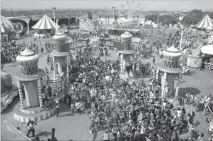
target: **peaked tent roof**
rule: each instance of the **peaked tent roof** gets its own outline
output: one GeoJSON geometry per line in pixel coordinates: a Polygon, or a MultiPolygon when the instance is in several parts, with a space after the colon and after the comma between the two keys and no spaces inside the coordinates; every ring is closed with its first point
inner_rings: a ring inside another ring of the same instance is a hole
{"type": "Polygon", "coordinates": [[[5,17],[3,16],[1,16],[0,25],[0,29],[1,33],[5,33],[9,31],[13,31],[14,30],[14,26],[12,22],[5,17]]]}
{"type": "Polygon", "coordinates": [[[54,23],[48,16],[45,15],[31,28],[36,29],[52,29],[58,27],[58,24],[54,23]]]}
{"type": "Polygon", "coordinates": [[[208,27],[213,26],[213,21],[207,14],[196,26],[197,28],[204,29],[208,27]]]}
{"type": "Polygon", "coordinates": [[[201,52],[205,54],[213,55],[213,45],[208,45],[201,47],[201,52]]]}

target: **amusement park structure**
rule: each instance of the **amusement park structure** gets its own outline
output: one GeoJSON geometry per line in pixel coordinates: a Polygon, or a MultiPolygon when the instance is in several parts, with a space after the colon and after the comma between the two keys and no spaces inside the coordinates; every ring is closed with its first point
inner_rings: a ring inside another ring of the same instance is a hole
{"type": "Polygon", "coordinates": [[[123,50],[119,50],[118,53],[120,57],[121,68],[120,69],[121,78],[126,79],[130,77],[133,77],[133,75],[131,71],[131,67],[132,69],[130,62],[131,62],[131,58],[135,53],[134,49],[132,47],[132,34],[128,33],[130,32],[126,32],[123,34],[121,34],[121,45],[123,46],[123,50]]]}
{"type": "Polygon", "coordinates": [[[58,34],[54,36],[53,35],[53,39],[54,39],[56,43],[56,47],[55,48],[51,53],[52,58],[53,62],[54,70],[52,79],[50,79],[50,82],[52,82],[56,84],[56,88],[57,86],[57,84],[62,84],[62,89],[65,90],[65,85],[67,89],[68,88],[69,82],[70,62],[70,57],[71,54],[69,50],[69,42],[68,44],[66,35],[62,34],[58,34]]]}
{"type": "MultiPolygon", "coordinates": [[[[158,82],[161,81],[161,88],[162,92],[161,95],[163,98],[172,96],[174,92],[178,93],[178,86],[176,88],[177,91],[175,92],[175,81],[178,80],[180,75],[182,71],[182,69],[179,63],[179,60],[182,54],[183,53],[179,50],[178,50],[173,46],[163,51],[163,57],[164,55],[163,62],[162,62],[156,65],[157,69],[156,70],[156,79],[158,82]],[[161,80],[159,79],[161,76],[161,80]]],[[[178,81],[177,84],[178,85],[178,81]]]]}
{"type": "Polygon", "coordinates": [[[125,4],[122,4],[119,12],[121,17],[122,14],[120,13],[123,12],[127,13],[127,17],[129,21],[133,20],[133,13],[138,10],[139,10],[140,4],[141,3],[137,3],[133,0],[127,0],[125,4]]]}
{"type": "Polygon", "coordinates": [[[54,108],[50,108],[49,110],[44,110],[43,95],[41,89],[43,86],[42,79],[45,75],[45,72],[41,69],[38,68],[39,55],[35,53],[28,48],[27,48],[17,56],[16,60],[20,67],[20,71],[17,72],[15,77],[16,77],[18,85],[18,89],[20,101],[15,107],[14,114],[14,118],[19,121],[24,122],[30,121],[28,120],[30,119],[34,119],[32,120],[39,121],[45,119],[46,119],[51,116],[54,112],[54,108]]]}

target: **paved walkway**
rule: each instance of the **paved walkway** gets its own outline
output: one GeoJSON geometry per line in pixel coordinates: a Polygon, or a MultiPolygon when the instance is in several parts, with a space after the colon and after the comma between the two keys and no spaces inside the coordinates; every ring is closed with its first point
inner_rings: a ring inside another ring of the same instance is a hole
{"type": "MultiPolygon", "coordinates": [[[[71,139],[80,140],[89,140],[92,138],[90,132],[89,134],[90,120],[88,115],[80,115],[76,114],[75,116],[71,116],[70,114],[69,107],[63,106],[61,111],[60,116],[59,118],[53,117],[47,120],[42,121],[37,124],[36,129],[36,133],[40,136],[46,138],[50,136],[51,128],[55,128],[56,130],[56,134],[55,134],[59,141],[60,140],[67,140],[71,139]]],[[[186,82],[181,85],[181,88],[190,88],[194,89],[196,93],[192,93],[198,96],[202,94],[211,93],[213,92],[213,72],[205,70],[206,71],[199,71],[194,74],[191,76],[183,76],[183,81],[185,81],[186,82]]],[[[2,121],[6,120],[11,123],[16,127],[21,127],[21,131],[26,134],[27,129],[25,124],[18,123],[17,121],[14,121],[13,116],[13,108],[16,103],[20,100],[16,99],[8,108],[7,110],[2,113],[1,117],[2,121]]],[[[208,129],[208,125],[205,121],[206,117],[212,118],[212,115],[210,115],[204,116],[200,114],[196,114],[196,119],[199,123],[199,125],[195,129],[205,134],[205,140],[209,139],[208,138],[208,134],[207,129],[208,129]]],[[[4,66],[4,70],[10,73],[14,76],[16,72],[18,67],[17,64],[8,64],[4,66]]],[[[41,55],[41,57],[39,61],[39,68],[43,68],[47,65],[46,62],[46,56],[48,55],[41,55]]],[[[117,53],[114,51],[110,51],[110,56],[107,57],[107,59],[111,59],[113,60],[117,59],[117,53]]],[[[191,106],[186,106],[187,111],[190,111],[195,109],[191,106]]],[[[159,62],[159,58],[156,58],[156,64],[158,60],[159,62]]],[[[148,59],[144,61],[150,61],[148,59]]]]}

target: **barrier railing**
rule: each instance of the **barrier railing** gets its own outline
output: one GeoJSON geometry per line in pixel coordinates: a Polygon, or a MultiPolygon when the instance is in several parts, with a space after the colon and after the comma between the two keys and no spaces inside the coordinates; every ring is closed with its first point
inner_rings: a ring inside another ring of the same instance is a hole
{"type": "Polygon", "coordinates": [[[69,46],[70,46],[71,49],[76,48],[82,47],[86,47],[87,46],[87,42],[85,41],[73,41],[75,42],[70,42],[69,46]]]}
{"type": "Polygon", "coordinates": [[[80,21],[87,29],[88,30],[90,31],[91,29],[87,22],[83,19],[80,20],[80,21]]]}
{"type": "Polygon", "coordinates": [[[90,19],[87,19],[86,22],[90,25],[91,29],[93,29],[94,31],[95,27],[93,23],[90,19]]]}

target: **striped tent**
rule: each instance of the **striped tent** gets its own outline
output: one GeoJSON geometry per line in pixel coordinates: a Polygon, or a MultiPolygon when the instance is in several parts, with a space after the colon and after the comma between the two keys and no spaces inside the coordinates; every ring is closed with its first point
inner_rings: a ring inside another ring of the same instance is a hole
{"type": "Polygon", "coordinates": [[[205,54],[213,55],[213,45],[206,45],[207,46],[203,46],[201,49],[201,52],[205,54]]]}
{"type": "Polygon", "coordinates": [[[213,21],[207,14],[196,26],[197,28],[202,29],[207,29],[205,28],[209,27],[213,26],[213,21]]]}
{"type": "Polygon", "coordinates": [[[48,16],[45,15],[31,28],[36,29],[51,29],[59,27],[58,24],[54,23],[48,16]]]}
{"type": "Polygon", "coordinates": [[[1,16],[0,25],[0,29],[1,33],[6,33],[10,31],[13,31],[14,30],[14,26],[12,22],[5,17],[3,16],[1,16]]]}

